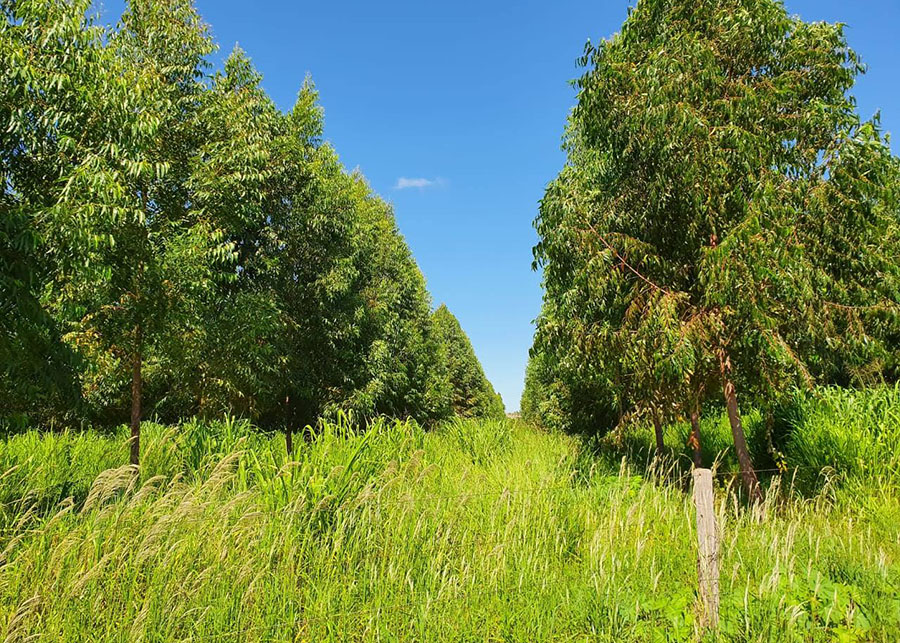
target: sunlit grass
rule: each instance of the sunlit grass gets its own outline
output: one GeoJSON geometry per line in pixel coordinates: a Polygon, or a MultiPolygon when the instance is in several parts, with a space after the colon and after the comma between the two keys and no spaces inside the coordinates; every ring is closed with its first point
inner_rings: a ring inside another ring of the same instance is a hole
{"type": "MultiPolygon", "coordinates": [[[[695,640],[696,556],[691,496],[638,466],[598,459],[574,439],[510,422],[457,422],[428,433],[413,424],[379,421],[360,434],[343,425],[326,425],[313,441],[297,444],[296,462],[287,459],[282,435],[267,436],[238,421],[166,426],[144,424],[144,461],[138,478],[128,466],[124,435],[26,433],[1,443],[3,517],[0,620],[8,641],[35,635],[47,641],[579,640],[623,641],[695,640]]],[[[765,507],[752,511],[742,507],[726,485],[716,492],[723,535],[721,637],[726,640],[896,640],[900,635],[900,502],[888,486],[850,495],[833,484],[806,500],[785,479],[769,487],[765,507]]]]}

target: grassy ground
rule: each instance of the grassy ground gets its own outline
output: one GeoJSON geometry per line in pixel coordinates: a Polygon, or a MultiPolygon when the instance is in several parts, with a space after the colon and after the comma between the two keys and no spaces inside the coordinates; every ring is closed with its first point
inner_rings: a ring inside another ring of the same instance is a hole
{"type": "MultiPolygon", "coordinates": [[[[0,629],[7,640],[80,641],[321,641],[325,640],[540,641],[696,641],[696,556],[693,508],[686,492],[633,456],[632,464],[563,436],[543,433],[515,422],[454,423],[427,434],[412,424],[380,422],[361,435],[331,424],[289,462],[282,437],[259,434],[241,422],[231,421],[169,428],[145,423],[143,465],[138,478],[128,467],[124,435],[25,433],[0,443],[0,629]]],[[[897,408],[872,396],[897,394],[887,390],[851,403],[832,392],[833,409],[819,400],[802,409],[785,443],[813,461],[822,448],[814,441],[851,433],[859,455],[803,496],[787,476],[770,480],[766,505],[755,512],[741,506],[723,475],[717,490],[718,513],[723,532],[721,640],[750,641],[900,640],[900,498],[895,479],[897,408]],[[858,466],[866,439],[884,461],[877,471],[858,466]],[[843,404],[872,406],[868,421],[849,425],[843,404]]],[[[682,427],[672,426],[667,438],[679,446],[682,427]]]]}

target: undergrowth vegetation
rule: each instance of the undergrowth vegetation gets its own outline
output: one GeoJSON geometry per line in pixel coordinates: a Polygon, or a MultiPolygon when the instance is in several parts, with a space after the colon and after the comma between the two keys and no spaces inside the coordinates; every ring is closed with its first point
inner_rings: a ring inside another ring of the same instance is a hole
{"type": "MultiPolygon", "coordinates": [[[[799,494],[812,496],[833,483],[844,489],[859,488],[861,492],[874,488],[900,488],[900,384],[857,390],[829,387],[819,388],[807,393],[796,392],[773,412],[773,426],[769,430],[763,413],[752,409],[744,415],[748,446],[762,476],[785,475],[799,494]]],[[[624,457],[646,469],[655,463],[656,452],[652,426],[634,422],[604,437],[592,437],[585,442],[594,455],[614,464],[624,457]]],[[[702,461],[712,466],[723,477],[738,477],[739,470],[727,414],[723,411],[700,418],[702,436],[702,461]]],[[[689,475],[693,455],[690,443],[691,427],[686,418],[666,426],[664,433],[668,475],[684,477],[689,475]]]]}
{"type": "MultiPolygon", "coordinates": [[[[93,641],[550,640],[693,640],[697,639],[695,526],[690,493],[669,481],[678,459],[647,463],[612,444],[592,444],[511,421],[455,421],[429,432],[412,423],[379,420],[360,433],[346,420],[319,425],[288,459],[282,434],[267,434],[242,421],[188,422],[179,426],[143,425],[145,452],[139,472],[129,465],[124,434],[26,432],[0,442],[0,497],[3,503],[0,569],[0,630],[9,641],[37,634],[39,640],[93,641]]],[[[765,503],[749,509],[741,503],[727,474],[730,463],[720,456],[716,507],[723,534],[721,639],[745,641],[896,640],[900,635],[900,497],[892,444],[900,427],[897,388],[857,394],[829,391],[793,406],[793,423],[779,436],[786,459],[824,472],[800,486],[800,469],[768,478],[765,503]],[[859,458],[836,462],[823,445],[852,440],[859,458]]],[[[708,433],[727,443],[727,422],[710,419],[708,433]]],[[[683,443],[683,426],[671,425],[666,437],[673,451],[683,443]]]]}

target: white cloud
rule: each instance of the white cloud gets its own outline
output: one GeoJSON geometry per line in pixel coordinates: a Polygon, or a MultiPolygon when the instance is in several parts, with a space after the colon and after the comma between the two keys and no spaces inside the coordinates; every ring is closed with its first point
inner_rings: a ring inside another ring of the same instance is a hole
{"type": "Polygon", "coordinates": [[[394,187],[397,190],[401,190],[411,188],[423,189],[439,185],[443,183],[443,180],[439,178],[435,179],[399,177],[394,187]]]}

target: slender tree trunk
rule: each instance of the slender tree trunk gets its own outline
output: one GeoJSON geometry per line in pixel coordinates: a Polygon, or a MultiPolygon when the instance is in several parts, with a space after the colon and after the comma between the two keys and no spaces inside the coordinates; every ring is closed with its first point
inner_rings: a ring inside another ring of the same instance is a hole
{"type": "Polygon", "coordinates": [[[664,435],[661,420],[658,412],[654,411],[652,414],[652,419],[654,427],[656,442],[656,454],[658,457],[662,457],[664,453],[664,435]]]}
{"type": "Polygon", "coordinates": [[[284,403],[285,413],[285,430],[286,450],[289,457],[293,458],[293,426],[294,414],[291,413],[290,396],[286,394],[284,403]]]}
{"type": "Polygon", "coordinates": [[[720,356],[720,366],[722,381],[722,385],[729,421],[732,429],[733,439],[740,466],[743,485],[751,501],[759,502],[763,500],[762,493],[747,446],[745,435],[739,411],[734,385],[729,376],[730,367],[723,352],[720,356]]]}
{"type": "MultiPolygon", "coordinates": [[[[132,381],[130,429],[131,433],[130,454],[130,464],[139,466],[140,454],[140,427],[142,411],[142,352],[143,330],[139,316],[138,322],[135,326],[134,333],[135,349],[132,358],[132,381]]],[[[138,307],[140,305],[144,265],[143,260],[139,258],[137,271],[133,277],[133,291],[138,307]]],[[[148,198],[146,185],[141,185],[140,191],[142,210],[145,216],[148,211],[148,198]]],[[[145,244],[149,234],[145,226],[140,226],[145,244]]]]}
{"type": "Polygon", "coordinates": [[[689,441],[693,454],[693,463],[696,468],[703,468],[701,443],[700,424],[700,411],[699,404],[696,400],[690,413],[691,431],[689,441]]]}
{"type": "Polygon", "coordinates": [[[136,330],[137,342],[137,348],[132,358],[131,416],[130,427],[131,431],[130,454],[130,463],[133,465],[139,465],[140,443],[140,426],[142,410],[142,377],[141,330],[139,325],[136,330]]]}

